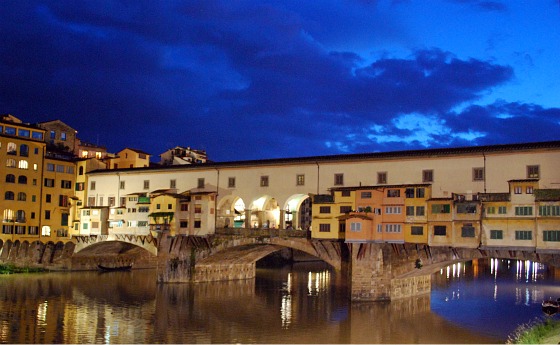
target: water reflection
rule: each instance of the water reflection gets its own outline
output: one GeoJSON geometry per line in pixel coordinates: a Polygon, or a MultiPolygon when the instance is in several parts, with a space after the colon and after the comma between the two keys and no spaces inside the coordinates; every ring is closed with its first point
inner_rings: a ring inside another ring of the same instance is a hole
{"type": "Polygon", "coordinates": [[[518,324],[532,319],[531,310],[540,313],[540,303],[544,295],[560,296],[557,282],[543,266],[522,262],[520,274],[516,262],[490,260],[451,266],[432,276],[432,294],[384,303],[350,303],[345,275],[335,273],[319,262],[272,269],[258,269],[257,278],[250,280],[196,284],[156,284],[155,271],[112,272],[101,274],[94,272],[58,273],[4,276],[0,280],[0,342],[5,343],[336,343],[491,343],[504,342],[509,332],[518,324]]]}

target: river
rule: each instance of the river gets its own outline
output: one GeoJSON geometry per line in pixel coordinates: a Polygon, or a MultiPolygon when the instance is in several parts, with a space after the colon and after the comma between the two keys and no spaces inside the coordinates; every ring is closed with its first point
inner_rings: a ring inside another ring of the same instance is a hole
{"type": "Polygon", "coordinates": [[[321,263],[304,263],[278,268],[259,268],[255,280],[193,284],[156,284],[154,270],[134,270],[130,272],[90,272],[23,274],[0,276],[0,343],[273,343],[503,343],[518,325],[542,316],[540,304],[544,298],[560,296],[559,272],[537,263],[501,260],[486,260],[451,266],[432,275],[432,293],[427,295],[384,303],[350,303],[344,279],[321,263]]]}

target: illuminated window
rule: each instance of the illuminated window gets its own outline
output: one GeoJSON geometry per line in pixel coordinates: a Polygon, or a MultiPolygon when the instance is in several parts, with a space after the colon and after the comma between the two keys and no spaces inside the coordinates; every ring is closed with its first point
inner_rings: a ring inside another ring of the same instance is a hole
{"type": "Polygon", "coordinates": [[[15,143],[11,142],[10,141],[7,145],[7,154],[10,155],[16,155],[17,153],[17,145],[15,143]]]}
{"type": "Polygon", "coordinates": [[[16,167],[16,160],[11,158],[8,158],[6,161],[6,166],[9,167],[16,167]]]}
{"type": "Polygon", "coordinates": [[[87,158],[89,153],[89,152],[84,150],[83,152],[82,150],[81,157],[83,158],[87,158]]]}

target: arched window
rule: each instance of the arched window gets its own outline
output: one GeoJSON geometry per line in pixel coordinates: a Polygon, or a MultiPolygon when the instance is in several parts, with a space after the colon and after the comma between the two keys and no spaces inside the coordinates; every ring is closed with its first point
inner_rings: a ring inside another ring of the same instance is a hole
{"type": "Polygon", "coordinates": [[[23,175],[19,175],[21,176],[18,176],[18,184],[27,184],[27,177],[23,175]]]}
{"type": "Polygon", "coordinates": [[[17,198],[18,201],[26,201],[26,193],[22,192],[19,192],[17,198]]]}
{"type": "Polygon", "coordinates": [[[28,169],[28,162],[25,160],[20,160],[18,164],[18,168],[21,169],[28,169]]]}
{"type": "Polygon", "coordinates": [[[14,200],[15,198],[14,192],[10,191],[6,191],[5,194],[5,200],[14,200]]]}
{"type": "Polygon", "coordinates": [[[6,166],[9,167],[16,167],[16,160],[11,158],[8,158],[6,162],[6,166]]]}
{"type": "Polygon", "coordinates": [[[25,144],[21,144],[20,147],[20,156],[25,156],[26,158],[29,154],[29,146],[25,144]]]}
{"type": "Polygon", "coordinates": [[[11,142],[10,141],[7,145],[7,154],[12,155],[16,155],[17,153],[17,145],[15,143],[11,142]]]}
{"type": "Polygon", "coordinates": [[[79,168],[79,175],[83,175],[84,173],[84,168],[85,167],[81,166],[79,168]]]}
{"type": "Polygon", "coordinates": [[[11,174],[7,174],[6,177],[6,182],[9,183],[15,183],[15,175],[11,174]]]}

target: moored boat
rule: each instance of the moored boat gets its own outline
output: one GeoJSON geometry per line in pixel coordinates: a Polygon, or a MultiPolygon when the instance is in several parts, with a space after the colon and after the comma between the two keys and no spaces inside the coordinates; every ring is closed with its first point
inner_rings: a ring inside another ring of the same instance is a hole
{"type": "Polygon", "coordinates": [[[132,265],[120,266],[112,267],[104,266],[100,264],[98,264],[98,268],[103,271],[126,271],[131,269],[132,267],[132,265]]]}
{"type": "Polygon", "coordinates": [[[542,311],[546,314],[550,316],[556,314],[559,310],[559,302],[558,300],[554,301],[552,300],[542,301],[542,311]]]}

